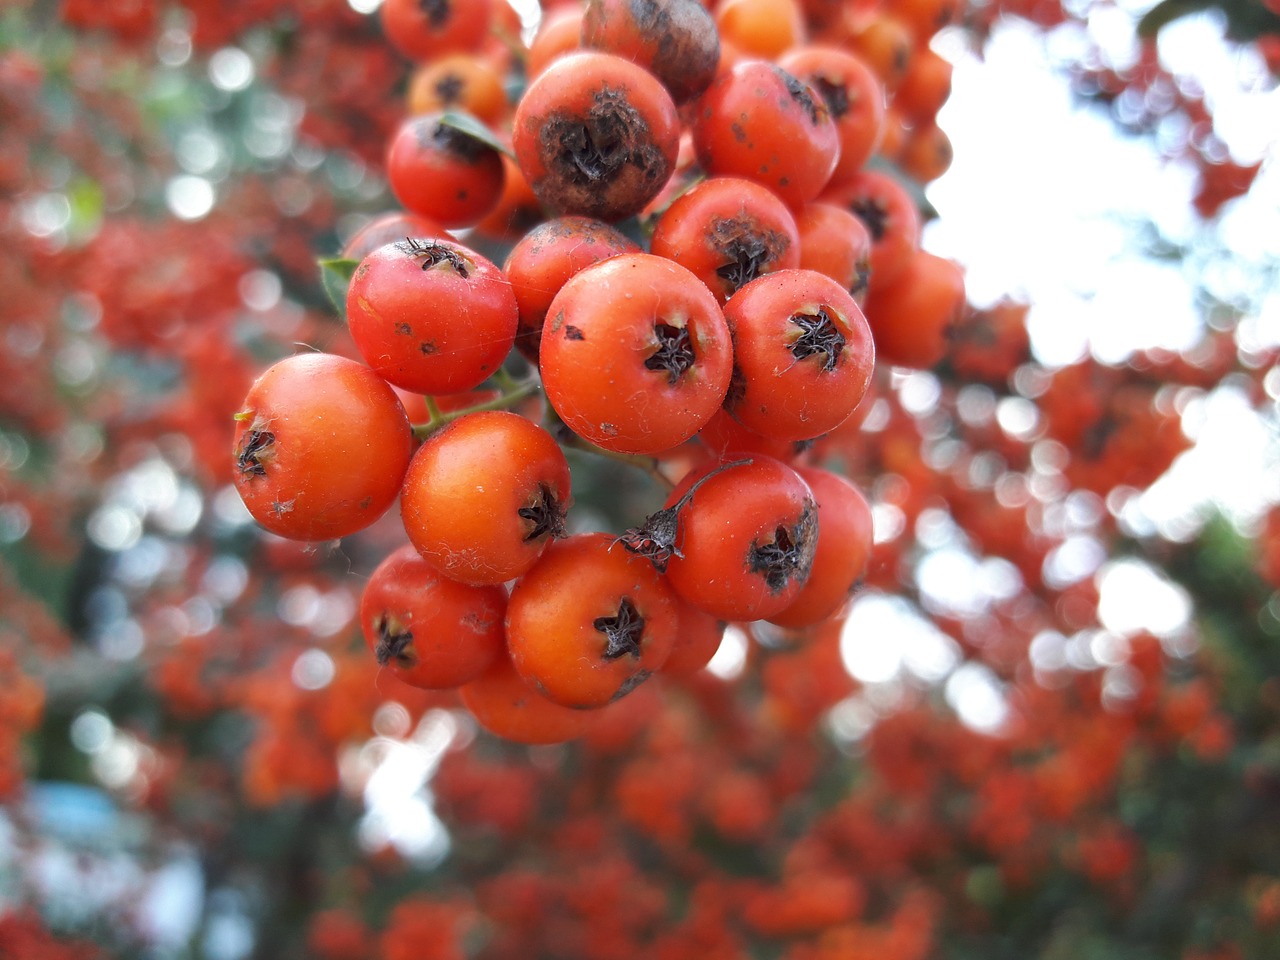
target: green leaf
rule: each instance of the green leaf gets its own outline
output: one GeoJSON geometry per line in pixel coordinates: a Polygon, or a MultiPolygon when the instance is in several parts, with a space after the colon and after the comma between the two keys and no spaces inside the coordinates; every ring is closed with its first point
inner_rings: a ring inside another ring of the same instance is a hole
{"type": "Polygon", "coordinates": [[[1214,5],[1211,0],[1164,0],[1144,14],[1137,25],[1136,32],[1140,38],[1147,39],[1155,37],[1159,30],[1168,24],[1181,17],[1207,9],[1214,5]]]}
{"type": "Polygon", "coordinates": [[[103,219],[104,195],[101,186],[95,181],[86,177],[76,177],[68,186],[66,193],[71,213],[67,231],[75,238],[85,240],[91,238],[97,231],[103,219]]]}
{"type": "Polygon", "coordinates": [[[359,261],[347,258],[330,258],[318,260],[318,264],[321,269],[322,284],[340,318],[346,321],[346,301],[348,288],[359,261]]]}
{"type": "Polygon", "coordinates": [[[502,143],[488,127],[472,115],[456,111],[446,111],[440,117],[438,122],[443,125],[481,142],[514,160],[514,155],[511,149],[502,143]]]}

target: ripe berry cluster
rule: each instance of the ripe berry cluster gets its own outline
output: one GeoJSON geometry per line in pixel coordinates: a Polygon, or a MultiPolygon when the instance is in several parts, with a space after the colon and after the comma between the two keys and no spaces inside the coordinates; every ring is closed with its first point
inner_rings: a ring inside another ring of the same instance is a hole
{"type": "Polygon", "coordinates": [[[343,251],[352,265],[344,308],[358,360],[324,353],[299,354],[274,364],[254,384],[239,415],[234,444],[237,486],[252,515],[267,529],[292,539],[323,540],[358,532],[398,500],[409,543],[384,560],[367,583],[359,619],[378,662],[417,687],[457,689],[482,726],[514,739],[548,743],[580,734],[591,715],[659,671],[689,673],[707,664],[728,621],[768,620],[787,628],[804,628],[837,613],[865,567],[871,544],[869,505],[847,478],[803,461],[806,444],[847,422],[868,391],[877,346],[895,362],[930,365],[964,296],[955,267],[918,250],[919,213],[896,178],[863,168],[886,134],[885,94],[895,80],[876,69],[877,46],[836,10],[807,45],[798,32],[780,46],[765,13],[795,4],[723,2],[714,14],[696,0],[594,0],[553,10],[524,60],[525,87],[511,110],[502,98],[502,55],[482,49],[498,17],[489,0],[386,0],[381,13],[389,42],[420,65],[410,86],[410,113],[387,147],[387,179],[405,210],[369,225],[343,251]],[[566,532],[572,489],[564,444],[686,469],[660,510],[620,534],[566,532]],[[470,229],[514,240],[502,268],[447,231],[470,229]],[[541,424],[512,409],[539,389],[549,405],[541,424]],[[554,27],[570,50],[553,57],[538,41],[554,27]],[[517,230],[514,214],[532,203],[545,215],[517,230]],[[426,422],[414,425],[405,409],[425,397],[426,422]]]}

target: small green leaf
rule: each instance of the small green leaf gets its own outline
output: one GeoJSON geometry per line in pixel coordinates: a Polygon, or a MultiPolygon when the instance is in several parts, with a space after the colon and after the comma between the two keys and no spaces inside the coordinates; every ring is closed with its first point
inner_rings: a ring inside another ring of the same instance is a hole
{"type": "Polygon", "coordinates": [[[445,111],[439,118],[439,124],[450,128],[481,142],[514,160],[515,158],[512,150],[502,143],[488,127],[472,115],[456,111],[445,111]]]}
{"type": "Polygon", "coordinates": [[[1163,0],[1145,13],[1139,21],[1136,31],[1138,36],[1143,39],[1153,38],[1166,25],[1187,15],[1207,9],[1214,5],[1211,0],[1163,0]]]}
{"type": "Polygon", "coordinates": [[[95,181],[86,177],[76,177],[68,186],[66,193],[71,212],[67,233],[78,239],[90,239],[97,231],[103,219],[104,195],[101,186],[95,181]]]}
{"type": "Polygon", "coordinates": [[[352,277],[359,264],[358,260],[343,258],[330,258],[317,261],[321,271],[322,284],[340,318],[345,322],[347,292],[352,277]]]}

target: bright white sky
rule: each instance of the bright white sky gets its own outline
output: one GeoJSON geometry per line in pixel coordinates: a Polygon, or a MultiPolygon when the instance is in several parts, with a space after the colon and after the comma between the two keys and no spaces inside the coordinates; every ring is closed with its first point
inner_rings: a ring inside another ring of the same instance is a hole
{"type": "MultiPolygon", "coordinates": [[[[1098,359],[1117,363],[1135,349],[1148,346],[1183,347],[1194,344],[1200,330],[1190,285],[1181,266],[1147,260],[1133,246],[1132,219],[1149,217],[1173,240],[1194,244],[1200,227],[1189,205],[1196,177],[1190,166],[1163,161],[1150,138],[1119,138],[1111,120],[1096,106],[1078,104],[1047,62],[1076,45],[1072,30],[1064,27],[1046,41],[1027,25],[1012,21],[996,30],[982,63],[956,37],[944,38],[943,51],[955,64],[953,94],[939,119],[955,145],[955,160],[950,172],[928,190],[942,217],[927,228],[926,245],[967,265],[970,296],[983,303],[1008,292],[1025,292],[1033,304],[1030,322],[1036,356],[1048,364],[1072,363],[1090,349],[1098,359]]],[[[1262,62],[1249,51],[1228,52],[1214,20],[1206,15],[1174,24],[1162,34],[1160,49],[1168,67],[1196,71],[1214,103],[1221,133],[1243,163],[1274,155],[1280,139],[1280,91],[1264,92],[1262,62]]],[[[1280,182],[1271,163],[1260,178],[1251,199],[1228,212],[1221,231],[1246,265],[1280,257],[1280,182]]],[[[1090,31],[1101,40],[1117,32],[1111,18],[1124,15],[1111,8],[1090,31]]],[[[1280,340],[1280,318],[1274,318],[1269,335],[1280,340]]]]}
{"type": "MultiPolygon", "coordinates": [[[[1195,174],[1188,166],[1163,160],[1151,138],[1117,136],[1114,124],[1095,106],[1077,104],[1048,61],[1066,55],[1081,39],[1072,28],[1062,28],[1046,41],[1030,26],[1013,21],[997,29],[981,63],[956,37],[944,38],[943,51],[955,64],[953,95],[939,120],[953,140],[956,159],[950,171],[927,191],[942,216],[926,229],[925,245],[966,265],[969,295],[980,303],[1010,292],[1025,294],[1033,305],[1028,319],[1036,357],[1050,366],[1071,363],[1089,352],[1104,362],[1119,362],[1143,347],[1187,348],[1197,340],[1201,327],[1192,276],[1214,246],[1210,232],[1190,211],[1195,174]],[[1197,251],[1188,266],[1149,259],[1134,244],[1134,220],[1148,217],[1169,237],[1197,251]]],[[[1266,289],[1264,265],[1280,263],[1280,177],[1275,164],[1280,135],[1280,94],[1255,53],[1227,48],[1215,18],[1197,15],[1162,30],[1159,51],[1169,69],[1194,75],[1205,88],[1222,136],[1239,162],[1266,160],[1250,197],[1227,206],[1216,228],[1227,252],[1207,272],[1216,295],[1255,302],[1242,325],[1243,344],[1280,344],[1280,288],[1266,289]]],[[[1143,500],[1135,520],[1169,533],[1211,501],[1245,525],[1280,494],[1276,477],[1276,425],[1253,415],[1237,390],[1225,389],[1187,404],[1184,425],[1197,444],[1143,500]]],[[[1131,58],[1128,14],[1109,6],[1090,21],[1089,32],[1119,65],[1131,58]]]]}
{"type": "MultiPolygon", "coordinates": [[[[925,246],[965,264],[970,298],[982,304],[1012,293],[1030,300],[1029,325],[1036,359],[1052,367],[1077,361],[1090,352],[1102,362],[1121,362],[1135,350],[1158,346],[1176,349],[1193,346],[1202,331],[1192,271],[1201,268],[1199,252],[1187,266],[1147,258],[1135,244],[1135,222],[1150,219],[1170,239],[1199,251],[1214,247],[1190,206],[1196,176],[1191,166],[1165,161],[1151,138],[1117,136],[1115,124],[1096,106],[1078,104],[1050,63],[1079,49],[1085,38],[1078,28],[1062,28],[1046,40],[1031,26],[1012,21],[996,30],[981,62],[958,35],[940,38],[940,49],[955,65],[952,96],[939,119],[954,145],[954,166],[927,191],[941,217],[926,228],[925,246]]],[[[1280,290],[1260,289],[1261,265],[1280,260],[1280,178],[1275,170],[1276,144],[1280,142],[1280,91],[1269,89],[1265,67],[1250,51],[1229,51],[1214,18],[1201,15],[1164,30],[1159,47],[1166,66],[1198,77],[1236,161],[1267,160],[1250,198],[1227,207],[1217,228],[1229,254],[1211,273],[1215,295],[1253,300],[1240,342],[1261,345],[1280,342],[1280,290]]],[[[1128,506],[1122,517],[1135,533],[1189,538],[1215,506],[1246,527],[1280,492],[1275,417],[1258,417],[1238,390],[1228,387],[1185,403],[1184,426],[1195,445],[1162,480],[1128,506]]],[[[904,679],[943,684],[947,700],[966,722],[978,729],[998,729],[1008,712],[996,678],[980,664],[948,665],[947,640],[925,622],[897,608],[897,599],[870,593],[856,601],[843,640],[846,665],[868,685],[868,695],[845,704],[831,718],[836,735],[856,739],[875,715],[866,699],[891,702],[904,679]]],[[[1145,629],[1180,645],[1191,609],[1187,596],[1140,562],[1104,564],[1105,550],[1088,536],[1080,536],[1060,565],[1069,580],[1092,575],[1100,580],[1102,631],[1059,640],[1064,664],[1106,670],[1107,688],[1122,696],[1126,684],[1125,637],[1145,629]]],[[[983,562],[954,543],[932,550],[917,571],[925,600],[956,613],[987,599],[983,562]]],[[[1115,66],[1131,62],[1131,14],[1110,6],[1091,18],[1088,30],[1115,66]]]]}

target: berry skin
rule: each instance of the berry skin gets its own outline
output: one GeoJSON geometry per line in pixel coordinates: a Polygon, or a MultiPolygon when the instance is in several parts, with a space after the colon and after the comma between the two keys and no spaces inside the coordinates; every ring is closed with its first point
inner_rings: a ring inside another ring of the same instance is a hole
{"type": "Polygon", "coordinates": [[[919,250],[910,255],[902,272],[889,284],[873,285],[867,301],[867,315],[879,354],[888,363],[919,369],[928,369],[942,360],[948,348],[950,332],[959,322],[965,307],[964,277],[960,267],[950,260],[919,250]]]}
{"type": "Polygon", "coordinates": [[[425,61],[445,53],[472,50],[480,46],[488,33],[494,0],[384,0],[380,13],[383,29],[390,43],[410,60],[425,61]]]}
{"type": "Polygon", "coordinates": [[[771,623],[795,629],[814,625],[840,610],[865,570],[871,554],[873,539],[871,508],[860,491],[844,477],[823,469],[800,466],[795,469],[810,487],[818,504],[820,527],[817,546],[809,580],[791,605],[769,618],[771,623]]]}
{"type": "Polygon", "coordinates": [[[507,592],[500,586],[469,586],[445,578],[421,558],[410,544],[391,553],[375,570],[363,590],[359,619],[366,642],[381,666],[388,668],[403,682],[423,689],[450,689],[475,679],[503,654],[507,592]]]}
{"type": "Polygon", "coordinates": [[[459,693],[463,703],[483,728],[500,737],[525,744],[553,744],[575,739],[585,733],[594,719],[591,713],[573,709],[554,703],[533,690],[515,670],[509,658],[504,653],[479,677],[460,688],[459,693]]]}
{"type": "Polygon", "coordinates": [[[360,354],[379,375],[397,387],[425,394],[454,393],[472,389],[496,371],[510,351],[516,329],[518,309],[510,284],[495,265],[474,251],[453,241],[410,238],[381,247],[365,257],[355,271],[347,295],[348,324],[360,354]]]}
{"type": "Polygon", "coordinates": [[[839,138],[826,103],[815,89],[770,62],[745,59],[719,75],[707,90],[692,106],[692,133],[699,163],[713,176],[736,176],[751,179],[768,187],[794,209],[815,198],[827,184],[838,162],[839,138]]]}
{"type": "Polygon", "coordinates": [[[801,456],[811,444],[774,438],[766,437],[747,429],[722,408],[713,416],[697,437],[713,456],[721,460],[730,460],[759,453],[789,463],[801,456]]]}
{"type": "Polygon", "coordinates": [[[648,253],[619,255],[582,270],[562,287],[550,306],[540,345],[540,367],[548,400],[569,429],[601,447],[620,452],[650,454],[668,450],[695,435],[722,404],[731,374],[732,350],[727,326],[715,298],[698,278],[678,264],[648,253]]]}
{"type": "Polygon", "coordinates": [[[544,221],[530,231],[515,244],[504,264],[504,271],[510,281],[519,306],[519,320],[515,346],[532,361],[537,362],[543,324],[551,301],[569,279],[587,266],[622,253],[639,252],[639,246],[612,226],[591,218],[568,216],[544,221]]]}
{"type": "Polygon", "coordinates": [[[921,223],[919,210],[908,191],[893,177],[879,171],[862,170],[840,184],[824,192],[820,199],[824,202],[845,208],[862,220],[871,235],[870,272],[869,289],[890,284],[904,269],[913,252],[918,249],[921,223]]]}
{"type": "MultiPolygon", "coordinates": [[[[793,602],[808,578],[817,543],[819,517],[812,491],[795,470],[769,457],[752,455],[751,461],[708,479],[682,513],[677,547],[681,551],[670,559],[666,577],[681,597],[709,614],[724,620],[750,621],[778,614],[793,602]]],[[[717,467],[714,463],[688,474],[668,497],[667,506],[674,505],[691,485],[717,467]]]]}
{"type": "Polygon", "coordinates": [[[894,96],[894,107],[915,124],[935,119],[938,112],[949,97],[951,90],[952,64],[926,45],[913,51],[910,67],[894,96]]]}
{"type": "Polygon", "coordinates": [[[927,184],[943,175],[950,166],[953,159],[953,150],[950,139],[944,131],[933,121],[924,121],[913,127],[902,148],[898,161],[904,172],[922,184],[927,184]]]}
{"type": "Polygon", "coordinates": [[[651,252],[681,264],[697,275],[722,303],[748,282],[771,271],[800,266],[800,246],[796,220],[785,204],[765,186],[737,177],[713,177],[700,182],[674,200],[658,220],[651,241],[651,252]]]}
{"type": "Polygon", "coordinates": [[[508,649],[517,671],[534,689],[563,706],[585,709],[602,707],[625,695],[662,666],[675,642],[678,619],[675,596],[652,564],[613,546],[613,539],[604,533],[578,535],[555,543],[513,589],[508,606],[506,626],[508,649]]]}
{"type": "Polygon", "coordinates": [[[551,64],[562,56],[581,50],[581,29],[583,14],[580,4],[576,1],[570,4],[560,4],[544,11],[536,33],[529,45],[525,65],[526,75],[531,80],[539,75],[551,64]]]}
{"type": "Polygon", "coordinates": [[[803,40],[805,31],[802,13],[796,0],[720,0],[715,6],[717,25],[722,39],[744,55],[769,60],[774,59],[803,40]]]}
{"type": "Polygon", "coordinates": [[[849,210],[828,203],[814,202],[805,206],[795,218],[800,238],[800,268],[822,273],[839,282],[852,296],[860,308],[866,299],[870,278],[871,235],[864,223],[849,210]]]}
{"type": "Polygon", "coordinates": [[[411,78],[407,95],[408,115],[413,116],[447,110],[463,110],[487,124],[499,124],[510,110],[501,76],[492,63],[474,54],[459,53],[442,57],[420,67],[411,78]]]}
{"type": "Polygon", "coordinates": [[[832,47],[807,46],[793,49],[779,59],[779,66],[807,83],[821,95],[833,119],[840,144],[839,158],[830,183],[843,182],[861,169],[883,140],[885,121],[885,96],[883,87],[873,71],[860,59],[849,52],[832,47]]]}
{"type": "Polygon", "coordinates": [[[828,276],[809,270],[785,270],[767,275],[742,288],[725,306],[724,313],[734,339],[734,377],[724,408],[748,429],[765,436],[792,441],[810,440],[835,428],[850,415],[866,392],[874,367],[875,349],[867,321],[847,290],[828,276]]]}
{"type": "Polygon", "coordinates": [[[496,207],[502,195],[505,175],[501,154],[490,145],[441,121],[441,114],[434,113],[411,117],[402,123],[389,144],[386,167],[389,184],[400,203],[414,213],[431,219],[450,229],[472,226],[496,207]]]}
{"type": "Polygon", "coordinates": [[[679,633],[671,652],[660,671],[663,675],[675,677],[688,677],[705,668],[719,649],[727,624],[723,621],[703,611],[676,594],[679,623],[679,633]]]}
{"type": "Polygon", "coordinates": [[[406,531],[420,554],[443,575],[468,584],[499,584],[521,575],[536,562],[551,540],[564,535],[564,518],[570,494],[570,468],[559,446],[544,429],[517,414],[504,411],[484,411],[463,416],[430,436],[415,454],[404,479],[400,510],[406,531]]]}
{"type": "Polygon", "coordinates": [[[235,485],[251,515],[268,531],[290,539],[321,541],[347,536],[375,522],[394,501],[413,452],[413,434],[402,404],[390,386],[365,366],[347,358],[323,353],[305,353],[286,358],[269,367],[252,385],[237,416],[233,447],[235,485]]]}

